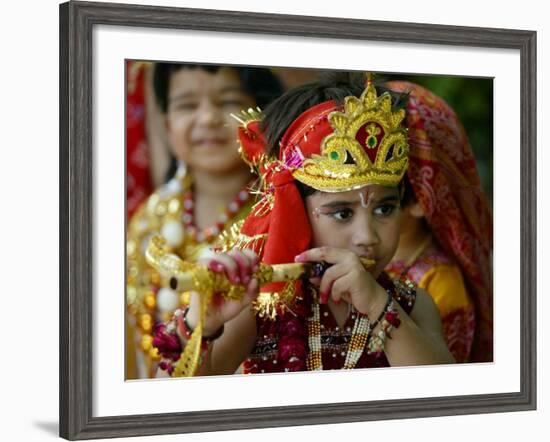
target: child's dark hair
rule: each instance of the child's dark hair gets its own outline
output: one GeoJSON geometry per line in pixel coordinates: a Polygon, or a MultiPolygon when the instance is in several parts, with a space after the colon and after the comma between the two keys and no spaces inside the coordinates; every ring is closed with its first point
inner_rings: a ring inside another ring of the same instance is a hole
{"type": "MultiPolygon", "coordinates": [[[[323,75],[317,80],[295,88],[289,91],[274,101],[265,109],[262,129],[266,139],[268,156],[278,157],[280,148],[279,142],[290,125],[297,117],[310,108],[326,101],[333,100],[339,104],[343,103],[345,97],[353,95],[359,98],[365,88],[365,74],[361,72],[330,72],[323,75]]],[[[375,83],[379,95],[387,91],[392,95],[393,109],[405,108],[408,95],[396,93],[375,83]]],[[[316,190],[297,181],[296,183],[302,198],[314,194],[316,190]]]]}
{"type": "MultiPolygon", "coordinates": [[[[263,107],[282,94],[283,90],[282,84],[276,75],[266,68],[245,67],[235,66],[226,66],[235,70],[238,74],[243,91],[253,98],[257,106],[263,107]]],[[[180,63],[155,63],[153,73],[153,86],[156,100],[162,113],[166,113],[168,109],[168,98],[170,79],[173,74],[182,69],[199,69],[211,73],[215,73],[224,66],[180,63]]]]}
{"type": "Polygon", "coordinates": [[[400,194],[401,196],[400,201],[401,207],[406,207],[407,205],[415,203],[417,201],[416,196],[413,189],[407,174],[406,173],[400,183],[400,194]]]}

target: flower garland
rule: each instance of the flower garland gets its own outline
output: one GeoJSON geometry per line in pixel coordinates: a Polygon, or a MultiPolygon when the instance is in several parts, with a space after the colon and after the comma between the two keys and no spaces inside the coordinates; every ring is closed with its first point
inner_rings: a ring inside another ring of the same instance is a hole
{"type": "Polygon", "coordinates": [[[289,372],[302,371],[306,369],[306,363],[308,355],[307,335],[308,331],[303,319],[310,313],[310,306],[308,302],[303,296],[297,295],[296,300],[292,307],[291,311],[288,307],[286,312],[282,315],[276,323],[276,330],[274,330],[279,337],[277,359],[282,365],[284,371],[289,372]]]}

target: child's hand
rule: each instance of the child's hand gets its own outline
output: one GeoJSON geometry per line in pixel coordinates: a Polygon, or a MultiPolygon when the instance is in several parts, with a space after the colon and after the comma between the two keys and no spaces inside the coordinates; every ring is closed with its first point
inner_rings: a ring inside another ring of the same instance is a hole
{"type": "MultiPolygon", "coordinates": [[[[235,317],[257,296],[259,287],[257,280],[252,278],[253,273],[258,269],[258,256],[253,252],[249,250],[242,251],[235,249],[228,253],[218,253],[199,259],[199,263],[218,273],[223,273],[232,284],[241,284],[246,287],[246,292],[242,299],[237,301],[224,299],[221,294],[215,294],[213,300],[206,313],[205,322],[203,326],[203,335],[207,337],[214,334],[221,326],[235,317]]],[[[187,322],[193,330],[198,322],[200,310],[200,293],[191,292],[189,310],[187,314],[187,322]]]]}
{"type": "Polygon", "coordinates": [[[305,251],[296,257],[296,262],[319,262],[324,261],[333,265],[326,270],[319,283],[319,289],[320,303],[328,303],[329,295],[336,304],[343,300],[352,304],[358,311],[371,317],[375,317],[382,311],[387,299],[387,295],[385,291],[365,268],[356,254],[346,249],[327,247],[321,247],[305,251]]]}

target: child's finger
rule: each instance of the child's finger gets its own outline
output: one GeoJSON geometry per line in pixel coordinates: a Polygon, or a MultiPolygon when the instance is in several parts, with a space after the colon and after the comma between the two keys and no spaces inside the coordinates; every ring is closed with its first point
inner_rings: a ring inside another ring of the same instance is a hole
{"type": "Polygon", "coordinates": [[[336,304],[339,304],[343,300],[349,302],[350,298],[349,293],[349,284],[346,278],[339,278],[333,283],[331,293],[331,297],[336,304]]]}
{"type": "Polygon", "coordinates": [[[253,277],[248,284],[246,293],[244,297],[243,296],[243,301],[244,305],[248,305],[254,299],[255,299],[258,294],[259,286],[258,281],[254,278],[253,277]]]}
{"type": "Polygon", "coordinates": [[[247,249],[245,249],[241,251],[244,254],[249,258],[253,272],[257,271],[259,262],[259,257],[253,250],[247,249]]]}
{"type": "Polygon", "coordinates": [[[332,292],[331,297],[331,298],[336,304],[340,304],[341,301],[344,301],[348,303],[348,304],[352,304],[351,298],[348,292],[340,293],[342,292],[332,292]]]}
{"type": "Polygon", "coordinates": [[[235,249],[228,253],[236,261],[238,268],[239,275],[241,282],[245,285],[249,283],[251,276],[251,263],[249,258],[245,254],[240,251],[235,249]]]}
{"type": "Polygon", "coordinates": [[[207,266],[209,269],[210,270],[217,273],[225,273],[225,269],[223,265],[219,262],[215,260],[211,260],[207,262],[207,266]]]}
{"type": "Polygon", "coordinates": [[[226,254],[217,254],[214,261],[222,265],[224,269],[226,275],[229,281],[234,284],[238,284],[241,283],[238,268],[238,266],[236,262],[233,258],[226,254]]]}
{"type": "Polygon", "coordinates": [[[321,262],[323,261],[334,264],[343,260],[352,252],[346,249],[343,249],[331,247],[320,247],[307,250],[303,252],[295,257],[295,262],[321,262]]]}
{"type": "Polygon", "coordinates": [[[347,271],[345,267],[337,264],[330,267],[326,270],[322,278],[319,286],[320,300],[321,303],[326,303],[332,291],[334,282],[346,275],[347,271]]]}

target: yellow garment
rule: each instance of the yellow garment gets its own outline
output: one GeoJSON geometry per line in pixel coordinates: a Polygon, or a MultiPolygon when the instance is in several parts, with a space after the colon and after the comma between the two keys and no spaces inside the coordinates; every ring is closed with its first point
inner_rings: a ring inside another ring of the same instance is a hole
{"type": "MultiPolygon", "coordinates": [[[[138,209],[128,224],[126,250],[127,255],[126,276],[126,301],[128,314],[126,316],[126,379],[145,378],[153,377],[156,369],[156,362],[160,359],[156,349],[152,346],[153,336],[153,327],[156,321],[166,321],[172,316],[174,309],[167,311],[160,311],[157,304],[157,294],[160,289],[165,289],[163,296],[169,288],[169,281],[159,275],[145,260],[144,252],[151,236],[160,234],[167,222],[182,223],[183,207],[183,195],[190,187],[192,181],[190,175],[179,175],[155,191],[138,209]]],[[[182,224],[183,238],[178,246],[173,247],[168,251],[189,262],[195,262],[203,249],[213,245],[217,238],[213,237],[209,240],[197,241],[190,235],[185,235],[185,228],[182,224]]],[[[252,198],[242,206],[234,217],[226,222],[224,229],[241,220],[250,212],[253,202],[252,198]]],[[[178,303],[177,308],[188,303],[188,292],[177,293],[177,298],[170,298],[178,303]]]]}
{"type": "Polygon", "coordinates": [[[469,306],[473,305],[467,293],[461,271],[457,266],[446,264],[439,264],[431,267],[423,276],[417,285],[427,291],[433,298],[440,312],[442,318],[454,311],[469,306]]]}

